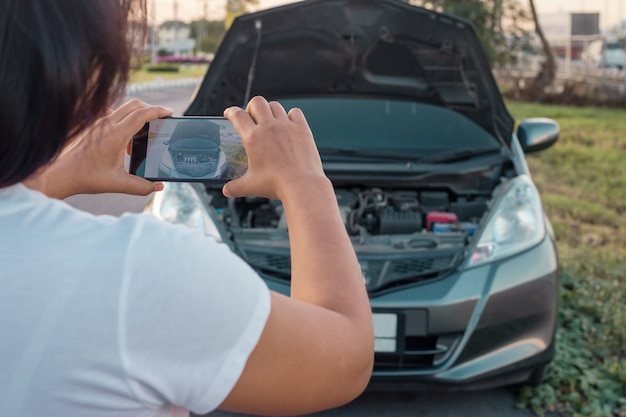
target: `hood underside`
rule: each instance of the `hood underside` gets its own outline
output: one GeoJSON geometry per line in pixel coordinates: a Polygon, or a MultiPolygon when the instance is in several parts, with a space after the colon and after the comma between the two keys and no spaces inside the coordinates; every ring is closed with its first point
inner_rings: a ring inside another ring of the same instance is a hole
{"type": "Polygon", "coordinates": [[[445,107],[463,114],[506,144],[510,143],[514,123],[505,106],[482,48],[471,23],[459,18],[391,0],[308,0],[238,17],[226,35],[186,115],[221,115],[225,108],[233,105],[244,106],[252,96],[261,95],[269,99],[297,97],[360,96],[417,101],[445,107]]]}

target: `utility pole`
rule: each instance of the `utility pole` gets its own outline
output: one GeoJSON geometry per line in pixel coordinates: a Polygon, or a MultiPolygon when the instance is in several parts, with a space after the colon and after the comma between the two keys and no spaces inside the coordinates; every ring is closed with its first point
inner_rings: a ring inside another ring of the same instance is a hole
{"type": "Polygon", "coordinates": [[[625,33],[624,32],[624,15],[622,15],[622,5],[623,1],[622,0],[618,0],[617,4],[619,7],[619,11],[617,14],[617,15],[619,18],[619,22],[618,26],[621,34],[625,33]]]}
{"type": "MultiPolygon", "coordinates": [[[[203,13],[200,27],[201,27],[202,38],[200,39],[202,40],[206,38],[208,34],[208,29],[206,25],[208,18],[208,0],[204,0],[203,5],[203,13]]],[[[201,48],[201,44],[200,43],[199,48],[201,48]]]]}
{"type": "Polygon", "coordinates": [[[173,3],[173,17],[174,23],[173,21],[174,29],[174,53],[175,57],[180,55],[179,46],[179,41],[178,37],[179,33],[178,10],[178,0],[174,0],[173,3]]]}
{"type": "Polygon", "coordinates": [[[152,0],[151,5],[151,24],[152,22],[151,29],[150,37],[151,47],[151,64],[156,64],[157,60],[157,34],[156,11],[156,0],[152,0]]]}
{"type": "MultiPolygon", "coordinates": [[[[199,56],[201,51],[200,50],[200,44],[202,36],[202,29],[201,24],[202,18],[200,17],[196,26],[196,56],[199,56]]],[[[202,0],[197,0],[200,1],[202,0]]]]}
{"type": "Polygon", "coordinates": [[[198,0],[201,4],[202,11],[198,22],[197,29],[197,35],[196,37],[197,47],[196,49],[198,54],[200,55],[202,51],[202,40],[206,37],[206,33],[205,26],[207,18],[208,0],[198,0]]]}

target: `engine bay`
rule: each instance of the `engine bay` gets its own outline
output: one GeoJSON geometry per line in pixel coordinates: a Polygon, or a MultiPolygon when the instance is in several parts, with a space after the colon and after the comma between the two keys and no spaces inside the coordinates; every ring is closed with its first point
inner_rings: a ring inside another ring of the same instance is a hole
{"type": "MultiPolygon", "coordinates": [[[[350,187],[351,188],[336,188],[335,193],[344,224],[355,245],[380,244],[385,237],[414,236],[443,238],[452,236],[461,237],[463,243],[473,235],[488,207],[489,196],[481,195],[457,195],[448,190],[423,190],[350,187]]],[[[207,190],[211,197],[212,205],[229,231],[241,239],[247,235],[254,240],[254,231],[263,231],[265,235],[274,232],[284,236],[287,229],[287,223],[283,207],[280,201],[257,197],[247,197],[227,200],[219,191],[207,190]]]]}
{"type": "MultiPolygon", "coordinates": [[[[487,216],[494,200],[498,198],[502,185],[515,176],[515,171],[508,162],[489,165],[470,165],[464,170],[432,172],[409,180],[389,180],[372,176],[366,183],[348,178],[331,178],[342,219],[359,260],[368,291],[373,294],[442,277],[454,270],[467,255],[467,250],[487,216]]],[[[291,265],[288,226],[283,206],[280,201],[259,197],[225,198],[221,190],[207,186],[205,190],[212,208],[235,251],[268,279],[291,280],[291,265]]]]}
{"type": "MultiPolygon", "coordinates": [[[[457,195],[448,190],[372,188],[358,187],[339,187],[335,191],[341,215],[360,262],[367,287],[371,293],[439,277],[452,270],[464,256],[466,248],[488,209],[489,197],[481,195],[457,195]]],[[[278,201],[258,197],[226,198],[218,190],[207,190],[213,208],[227,231],[236,251],[254,268],[270,277],[289,280],[291,272],[288,226],[282,204],[278,201]]]]}

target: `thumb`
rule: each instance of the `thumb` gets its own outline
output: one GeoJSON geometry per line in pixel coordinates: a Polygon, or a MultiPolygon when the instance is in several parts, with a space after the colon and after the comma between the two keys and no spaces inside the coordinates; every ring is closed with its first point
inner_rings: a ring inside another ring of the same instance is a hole
{"type": "Polygon", "coordinates": [[[233,198],[246,196],[251,194],[246,190],[255,189],[249,185],[248,174],[246,173],[240,177],[229,181],[223,186],[222,191],[225,197],[229,197],[233,198]]]}
{"type": "Polygon", "coordinates": [[[159,182],[153,182],[137,176],[127,174],[120,185],[120,192],[132,195],[145,196],[153,192],[157,191],[161,191],[163,188],[163,183],[159,182]]]}
{"type": "Polygon", "coordinates": [[[224,185],[222,189],[222,192],[225,197],[234,198],[239,197],[240,195],[238,191],[238,187],[239,188],[237,183],[240,182],[241,178],[231,180],[224,185]]]}

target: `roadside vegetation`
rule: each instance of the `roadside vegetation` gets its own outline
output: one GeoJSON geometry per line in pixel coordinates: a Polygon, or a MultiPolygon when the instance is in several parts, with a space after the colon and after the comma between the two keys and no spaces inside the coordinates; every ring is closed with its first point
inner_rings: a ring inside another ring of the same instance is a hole
{"type": "Polygon", "coordinates": [[[557,351],[543,384],[537,387],[524,387],[519,390],[519,407],[532,409],[538,416],[548,412],[557,412],[567,417],[626,417],[626,112],[622,109],[556,106],[511,102],[509,108],[517,121],[536,116],[554,118],[561,126],[560,140],[551,149],[528,156],[528,163],[555,231],[561,266],[560,320],[557,335],[557,351]]]}
{"type": "Polygon", "coordinates": [[[185,78],[199,78],[204,76],[208,66],[207,64],[175,64],[168,63],[164,64],[144,64],[141,68],[133,70],[130,75],[129,83],[153,82],[151,81],[185,78]]]}

